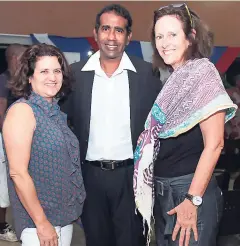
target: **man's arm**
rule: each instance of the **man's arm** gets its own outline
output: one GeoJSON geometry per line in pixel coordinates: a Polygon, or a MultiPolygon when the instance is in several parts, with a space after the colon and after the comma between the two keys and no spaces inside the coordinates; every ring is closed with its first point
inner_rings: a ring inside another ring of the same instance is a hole
{"type": "Polygon", "coordinates": [[[152,86],[153,87],[152,90],[153,91],[155,92],[156,99],[163,86],[163,84],[161,80],[160,79],[160,71],[158,69],[154,69],[152,66],[152,64],[148,64],[148,72],[147,81],[149,82],[149,86],[152,86]]]}
{"type": "Polygon", "coordinates": [[[64,112],[67,116],[67,123],[69,127],[73,130],[73,124],[72,126],[73,118],[73,106],[74,106],[72,102],[73,98],[72,91],[67,97],[60,100],[59,103],[60,108],[62,112],[64,112]]]}
{"type": "Polygon", "coordinates": [[[74,116],[75,96],[75,91],[76,83],[79,83],[77,74],[79,73],[86,62],[86,61],[82,60],[84,61],[77,62],[70,65],[70,68],[72,76],[72,80],[73,86],[72,84],[72,89],[71,93],[64,98],[59,101],[59,105],[61,109],[61,111],[68,115],[67,116],[68,122],[70,126],[73,121],[74,116]]]}

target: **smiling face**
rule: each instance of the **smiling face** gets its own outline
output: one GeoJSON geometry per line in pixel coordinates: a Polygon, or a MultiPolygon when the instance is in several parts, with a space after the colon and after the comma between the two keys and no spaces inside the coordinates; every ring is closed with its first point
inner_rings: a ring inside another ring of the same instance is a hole
{"type": "Polygon", "coordinates": [[[101,55],[101,59],[107,60],[108,59],[115,59],[120,60],[122,56],[126,46],[129,42],[131,38],[131,34],[132,33],[128,34],[126,28],[127,24],[127,20],[124,18],[115,14],[114,12],[108,12],[110,13],[105,13],[101,15],[100,20],[100,25],[98,30],[96,31],[94,28],[94,37],[98,44],[101,55]]]}
{"type": "Polygon", "coordinates": [[[53,56],[42,56],[44,57],[39,57],[35,64],[35,67],[33,75],[29,78],[29,82],[31,85],[33,91],[41,96],[50,102],[52,102],[52,100],[56,95],[59,91],[61,89],[63,80],[63,76],[60,64],[59,63],[57,57],[53,56]]]}
{"type": "Polygon", "coordinates": [[[169,15],[167,15],[162,17],[156,22],[155,27],[155,37],[156,47],[160,55],[166,64],[172,66],[173,69],[175,69],[179,66],[180,66],[185,62],[184,57],[186,51],[190,43],[186,38],[186,36],[183,30],[182,24],[180,20],[175,16],[169,15]]]}

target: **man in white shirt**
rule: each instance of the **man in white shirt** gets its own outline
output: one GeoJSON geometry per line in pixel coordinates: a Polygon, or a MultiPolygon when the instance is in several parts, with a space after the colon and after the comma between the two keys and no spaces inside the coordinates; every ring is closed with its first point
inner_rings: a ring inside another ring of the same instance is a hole
{"type": "Polygon", "coordinates": [[[161,88],[161,81],[153,76],[152,65],[136,57],[129,57],[124,51],[132,36],[131,28],[132,24],[132,19],[128,11],[120,5],[112,4],[101,10],[97,16],[94,31],[94,36],[100,50],[90,57],[87,62],[83,61],[73,64],[72,69],[75,75],[75,88],[67,101],[63,104],[62,108],[67,114],[74,131],[80,142],[80,153],[85,187],[87,195],[83,210],[82,220],[85,233],[87,246],[142,246],[146,244],[143,232],[143,222],[140,216],[136,211],[133,190],[133,173],[134,169],[133,154],[138,138],[144,127],[144,123],[151,108],[161,88]]]}

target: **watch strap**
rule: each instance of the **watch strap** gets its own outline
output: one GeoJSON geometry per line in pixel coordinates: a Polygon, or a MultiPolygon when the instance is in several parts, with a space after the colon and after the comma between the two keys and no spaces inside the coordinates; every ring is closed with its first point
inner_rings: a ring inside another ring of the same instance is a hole
{"type": "Polygon", "coordinates": [[[193,195],[186,193],[185,198],[186,198],[192,202],[193,196],[193,195]]]}

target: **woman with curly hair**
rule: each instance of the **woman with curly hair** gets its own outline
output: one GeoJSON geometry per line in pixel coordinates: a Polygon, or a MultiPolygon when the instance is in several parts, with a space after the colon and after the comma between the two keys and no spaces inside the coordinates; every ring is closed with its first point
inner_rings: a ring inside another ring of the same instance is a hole
{"type": "Polygon", "coordinates": [[[70,246],[73,228],[72,222],[80,218],[85,197],[85,189],[83,183],[79,154],[79,142],[67,125],[66,115],[60,109],[57,103],[59,98],[67,95],[71,88],[72,81],[68,64],[62,52],[54,46],[43,44],[30,46],[21,57],[19,67],[9,84],[12,93],[20,99],[10,106],[7,112],[3,127],[3,135],[8,164],[8,182],[10,199],[12,206],[17,236],[22,242],[23,246],[33,246],[44,245],[55,246],[59,245],[70,246]]]}

